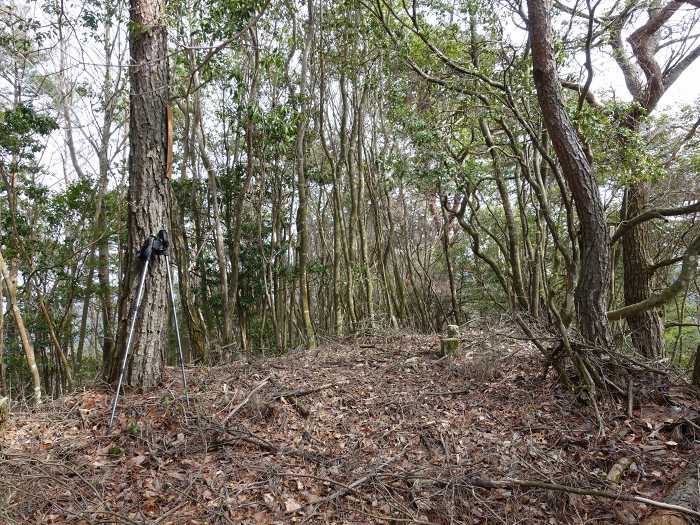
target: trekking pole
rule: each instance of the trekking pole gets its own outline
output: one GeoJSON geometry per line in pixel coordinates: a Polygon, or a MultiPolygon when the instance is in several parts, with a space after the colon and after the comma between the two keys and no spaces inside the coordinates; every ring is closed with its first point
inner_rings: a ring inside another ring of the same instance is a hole
{"type": "Polygon", "coordinates": [[[184,356],[182,348],[179,326],[175,303],[175,297],[171,269],[168,256],[165,250],[168,245],[167,238],[165,230],[161,230],[158,235],[165,246],[163,250],[167,271],[168,286],[170,294],[172,313],[176,336],[177,345],[185,398],[189,408],[189,401],[188,390],[185,371],[184,356]]]}
{"type": "Polygon", "coordinates": [[[110,432],[115,415],[128,357],[131,346],[134,331],[139,309],[143,295],[145,280],[147,273],[153,249],[154,238],[151,235],[146,241],[138,255],[144,262],[142,270],[133,314],[128,334],[125,350],[120,369],[117,387],[112,406],[110,418],[108,424],[108,433],[110,432]]]}

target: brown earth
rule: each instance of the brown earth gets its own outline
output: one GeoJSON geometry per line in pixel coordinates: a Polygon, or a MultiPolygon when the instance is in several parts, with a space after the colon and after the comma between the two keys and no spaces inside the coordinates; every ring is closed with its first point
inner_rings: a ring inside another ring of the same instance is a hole
{"type": "Polygon", "coordinates": [[[531,480],[661,500],[678,475],[700,452],[697,400],[684,385],[668,386],[668,381],[647,385],[643,401],[628,418],[624,397],[601,406],[606,431],[602,436],[588,407],[563,390],[553,374],[541,379],[542,359],[529,343],[514,338],[506,325],[467,331],[457,358],[440,358],[436,336],[372,337],[327,344],[316,350],[218,367],[188,369],[192,406],[185,406],[177,369],[169,369],[163,387],[143,394],[129,392],[120,403],[118,420],[111,435],[105,433],[111,394],[94,390],[67,397],[33,412],[15,412],[0,436],[0,523],[251,524],[282,523],[505,523],[637,523],[653,509],[644,504],[532,487],[483,488],[490,481],[531,480]]]}

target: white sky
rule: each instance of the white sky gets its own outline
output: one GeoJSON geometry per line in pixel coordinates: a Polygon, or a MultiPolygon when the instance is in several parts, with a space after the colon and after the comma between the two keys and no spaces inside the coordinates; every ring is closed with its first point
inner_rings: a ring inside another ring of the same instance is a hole
{"type": "MultiPolygon", "coordinates": [[[[630,99],[621,71],[609,55],[609,49],[593,52],[594,75],[591,89],[604,101],[614,97],[625,101],[630,99]]],[[[694,104],[700,110],[699,104],[700,90],[700,60],[696,60],[666,93],[655,112],[656,115],[676,111],[681,105],[694,104]]],[[[69,51],[71,66],[69,76],[75,80],[99,87],[101,74],[99,64],[103,62],[100,45],[80,43],[74,38],[69,51]]],[[[51,175],[44,181],[59,189],[63,183],[64,139],[62,131],[57,131],[51,138],[47,147],[42,156],[41,161],[51,175]]],[[[98,124],[99,115],[96,115],[87,98],[79,102],[83,107],[76,106],[76,115],[74,119],[84,126],[85,133],[90,134],[90,128],[98,124]]],[[[96,170],[94,164],[94,155],[76,130],[75,138],[79,145],[79,149],[88,172],[94,174],[96,170]]],[[[20,4],[26,6],[27,12],[31,16],[43,19],[48,17],[41,12],[41,4],[33,0],[26,2],[19,0],[20,4]]],[[[47,74],[58,70],[58,49],[49,51],[50,62],[41,66],[47,74]]],[[[524,42],[524,32],[508,22],[505,22],[512,30],[508,36],[517,42],[524,42]]],[[[79,1],[68,8],[72,10],[84,9],[79,1]]],[[[119,46],[124,50],[126,45],[124,40],[120,39],[119,46]]],[[[583,53],[576,57],[582,67],[583,53]]],[[[557,22],[568,21],[568,16],[558,18],[557,22]]],[[[672,20],[682,17],[683,9],[672,20]]],[[[562,0],[566,3],[573,5],[573,0],[562,0]]],[[[580,24],[576,30],[581,31],[580,24]]]]}

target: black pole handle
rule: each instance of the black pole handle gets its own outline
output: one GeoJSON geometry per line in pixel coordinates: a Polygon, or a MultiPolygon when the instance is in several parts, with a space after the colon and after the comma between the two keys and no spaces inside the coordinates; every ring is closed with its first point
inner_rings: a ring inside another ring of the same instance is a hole
{"type": "Polygon", "coordinates": [[[167,255],[167,250],[169,246],[168,233],[163,229],[161,229],[156,236],[150,235],[144,243],[138,254],[139,258],[145,261],[150,260],[152,256],[167,255]]]}
{"type": "Polygon", "coordinates": [[[138,257],[144,261],[149,261],[152,255],[154,244],[154,240],[155,240],[153,236],[149,236],[144,243],[141,249],[138,254],[138,257]]]}

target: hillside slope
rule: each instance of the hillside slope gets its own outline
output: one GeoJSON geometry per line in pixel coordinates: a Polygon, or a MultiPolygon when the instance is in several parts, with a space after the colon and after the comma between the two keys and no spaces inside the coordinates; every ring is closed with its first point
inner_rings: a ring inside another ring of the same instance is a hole
{"type": "Polygon", "coordinates": [[[626,418],[625,400],[605,408],[606,434],[600,437],[587,408],[562,391],[552,376],[541,379],[541,358],[528,343],[506,335],[507,327],[470,330],[463,338],[460,356],[454,359],[439,358],[437,338],[426,336],[375,337],[325,345],[317,350],[213,368],[188,369],[192,402],[189,408],[184,405],[177,370],[168,370],[168,380],[160,389],[142,394],[130,392],[120,401],[119,418],[111,435],[105,434],[111,394],[92,390],[63,399],[32,413],[17,413],[0,436],[0,523],[122,523],[126,524],[245,523],[635,523],[651,510],[647,505],[529,487],[482,488],[487,480],[527,479],[661,499],[675,477],[699,451],[699,439],[693,435],[694,401],[682,387],[660,387],[654,394],[660,403],[645,402],[626,418]]]}

